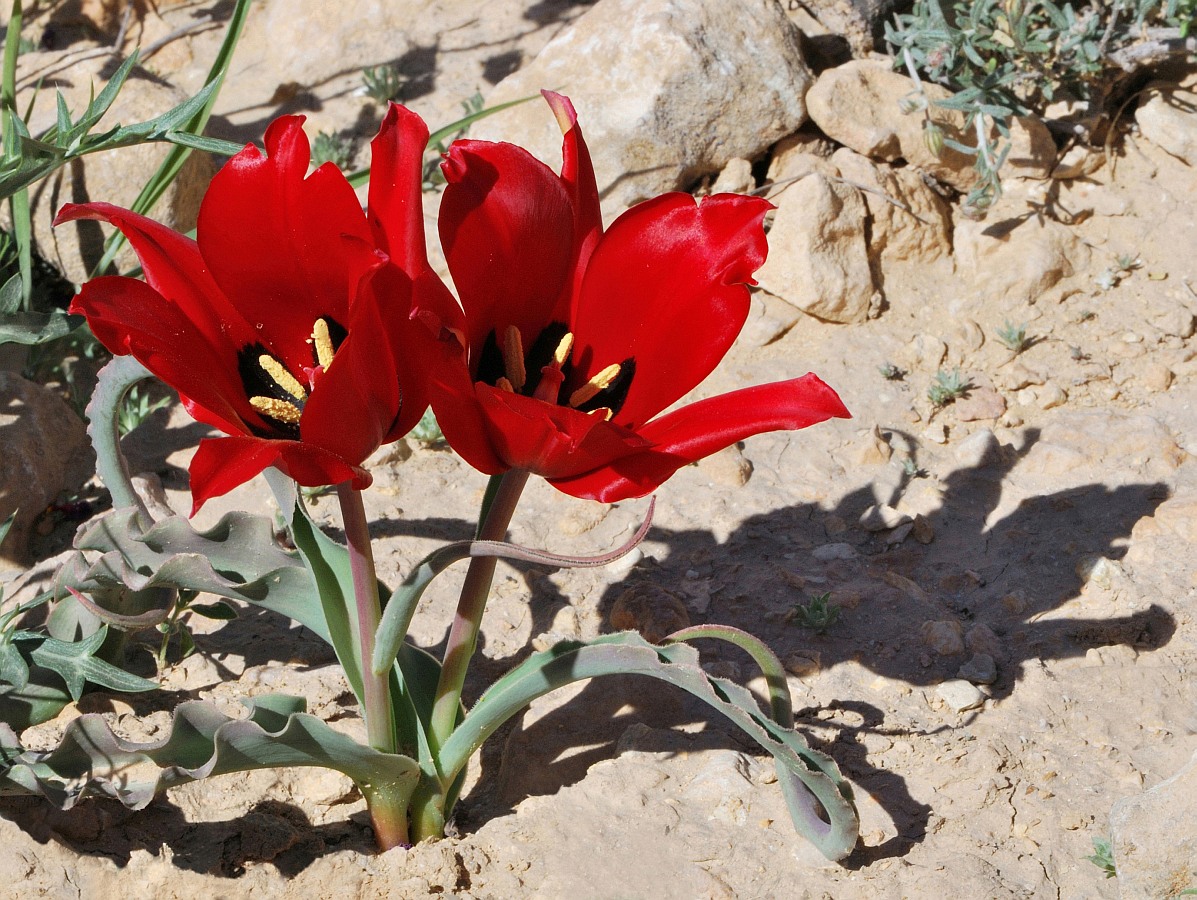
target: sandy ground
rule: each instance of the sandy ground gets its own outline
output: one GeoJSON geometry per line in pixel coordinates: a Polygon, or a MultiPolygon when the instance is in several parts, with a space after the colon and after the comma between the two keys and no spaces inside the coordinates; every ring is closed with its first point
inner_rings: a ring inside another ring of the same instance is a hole
{"type": "MultiPolygon", "coordinates": [[[[1070,230],[1090,249],[1085,269],[1033,305],[990,295],[985,272],[952,264],[894,266],[885,272],[886,309],[868,324],[840,327],[804,317],[788,331],[772,327],[776,306],[759,293],[745,338],[695,397],[815,371],[838,390],[855,417],[798,433],[763,435],[679,473],[659,491],[653,528],[635,565],[562,572],[501,564],[468,696],[554,637],[590,637],[609,629],[609,613],[620,596],[638,591],[658,613],[741,626],[765,638],[790,668],[799,729],[837,761],[856,789],[862,816],[862,844],[845,864],[829,864],[793,832],[766,760],[698,705],[658,684],[611,678],[545,698],[493,739],[475,763],[450,839],[374,856],[362,801],[344,777],[321,771],[260,772],[177,789],[137,814],[96,801],[65,815],[32,798],[0,802],[2,896],[307,897],[839,897],[1084,898],[1118,896],[1119,883],[1084,858],[1109,830],[1111,806],[1175,775],[1197,750],[1193,678],[1197,475],[1193,329],[1174,326],[1197,308],[1193,287],[1194,172],[1144,140],[1129,140],[1117,164],[1063,187],[1044,215],[1090,209],[1070,230]],[[1001,418],[963,421],[961,403],[934,410],[925,393],[941,363],[960,368],[977,390],[993,386],[1009,404],[1001,418]],[[792,609],[825,591],[841,613],[823,635],[801,626],[792,609]],[[1005,322],[1024,324],[1033,344],[1017,356],[995,339],[1005,322]],[[1124,253],[1142,261],[1106,291],[1096,279],[1124,253]],[[912,520],[910,527],[878,528],[868,512],[881,504],[912,520]],[[889,361],[906,371],[899,381],[878,372],[889,361]]],[[[361,731],[349,692],[324,646],[274,614],[252,610],[199,638],[199,653],[165,673],[160,695],[85,700],[132,737],[153,738],[178,700],[278,691],[307,694],[315,711],[341,727],[361,731]]],[[[435,544],[469,535],[485,480],[446,450],[402,444],[379,454],[368,506],[379,540],[380,576],[392,582],[435,544]]],[[[515,517],[514,542],[569,553],[601,552],[624,541],[641,519],[645,501],[605,505],[574,500],[536,482],[515,517]]],[[[155,415],[129,447],[138,465],[159,471],[177,508],[187,508],[185,465],[202,430],[177,409],[155,415]]],[[[442,644],[462,574],[450,571],[429,593],[411,637],[432,650],[442,644]]],[[[205,521],[230,508],[268,509],[265,488],[254,484],[204,510],[205,521]]],[[[752,680],[749,660],[713,646],[703,660],[717,673],[752,680]]],[[[335,527],[334,503],[322,498],[316,511],[335,527]]]]}

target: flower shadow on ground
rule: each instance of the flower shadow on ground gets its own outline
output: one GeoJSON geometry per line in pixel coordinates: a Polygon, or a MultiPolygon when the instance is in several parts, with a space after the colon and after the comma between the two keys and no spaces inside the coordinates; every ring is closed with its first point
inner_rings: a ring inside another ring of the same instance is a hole
{"type": "MultiPolygon", "coordinates": [[[[605,621],[615,601],[630,588],[676,594],[695,570],[710,581],[711,604],[704,620],[732,625],[763,635],[780,657],[816,651],[823,672],[851,660],[886,678],[917,687],[933,686],[953,677],[970,652],[936,655],[919,634],[923,622],[956,622],[964,635],[974,626],[985,626],[996,640],[999,676],[991,691],[998,700],[1011,696],[1027,663],[1083,656],[1092,648],[1120,644],[1146,651],[1167,645],[1177,627],[1174,617],[1159,605],[1122,617],[1041,619],[1080,595],[1084,583],[1075,563],[1084,555],[1120,560],[1133,526],[1169,496],[1163,483],[1091,484],[1024,499],[1010,514],[988,526],[1007,476],[1036,441],[1034,434],[1020,454],[955,471],[945,479],[942,507],[929,518],[937,538],[927,547],[912,540],[887,548],[882,536],[856,532],[856,557],[819,562],[806,555],[812,547],[851,536],[828,538],[824,525],[834,518],[854,523],[876,499],[870,486],[849,493],[831,510],[804,504],[749,517],[720,545],[709,531],[654,528],[651,538],[669,548],[659,566],[643,562],[631,578],[608,588],[600,604],[605,621]],[[783,613],[809,595],[781,573],[796,570],[827,578],[811,587],[831,591],[833,603],[847,588],[859,597],[824,636],[782,621],[783,613]],[[1012,594],[1024,599],[1021,605],[1002,602],[1012,594]]],[[[484,748],[482,792],[465,804],[468,829],[507,812],[527,794],[551,794],[582,779],[592,764],[616,755],[618,740],[633,722],[666,729],[710,720],[704,707],[685,698],[645,690],[641,680],[630,677],[590,684],[568,702],[484,748]],[[536,747],[535,774],[504,785],[502,755],[528,753],[536,747]]],[[[846,697],[822,708],[796,708],[797,725],[816,747],[834,756],[846,774],[879,802],[898,827],[898,837],[852,856],[858,864],[902,853],[925,836],[930,808],[913,799],[902,778],[869,764],[864,735],[927,737],[930,732],[908,729],[871,704],[846,697]],[[831,736],[812,737],[811,728],[832,729],[831,736]]],[[[529,578],[534,635],[546,630],[564,601],[547,579],[529,578]]],[[[751,678],[750,665],[733,651],[705,644],[704,660],[737,662],[751,678]]],[[[747,750],[729,729],[721,735],[721,746],[747,750]]]]}

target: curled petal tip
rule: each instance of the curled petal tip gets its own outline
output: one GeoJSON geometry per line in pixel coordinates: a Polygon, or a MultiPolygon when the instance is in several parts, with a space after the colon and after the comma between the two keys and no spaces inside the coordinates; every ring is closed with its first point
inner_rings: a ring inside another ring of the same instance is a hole
{"type": "Polygon", "coordinates": [[[567,134],[577,123],[577,114],[571,101],[564,95],[548,90],[542,90],[541,92],[557,120],[563,134],[567,134]]]}

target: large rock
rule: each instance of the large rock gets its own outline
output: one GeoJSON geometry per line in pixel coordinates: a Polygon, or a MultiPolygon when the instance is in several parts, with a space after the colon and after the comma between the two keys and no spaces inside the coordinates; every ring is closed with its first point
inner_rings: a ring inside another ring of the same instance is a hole
{"type": "Polygon", "coordinates": [[[1090,249],[1072,229],[1037,213],[1024,202],[1010,198],[998,202],[983,222],[961,217],[956,222],[953,240],[958,273],[988,296],[1003,297],[1005,303],[1034,302],[1071,276],[1085,272],[1090,258],[1090,249]]]}
{"type": "Polygon", "coordinates": [[[1120,896],[1123,900],[1151,900],[1176,896],[1179,890],[1195,886],[1195,866],[1197,862],[1197,753],[1178,774],[1140,795],[1116,802],[1110,814],[1113,851],[1120,896]]]}
{"type": "Polygon", "coordinates": [[[1197,93],[1174,86],[1157,86],[1146,92],[1144,101],[1140,103],[1136,113],[1136,121],[1143,136],[1191,166],[1197,166],[1197,116],[1192,112],[1197,106],[1197,93]]]}
{"type": "MultiPolygon", "coordinates": [[[[922,112],[903,113],[899,103],[914,92],[916,86],[907,75],[893,70],[889,60],[866,59],[852,61],[822,73],[805,97],[810,117],[820,129],[835,141],[865,156],[890,163],[900,159],[962,192],[970,190],[977,181],[972,158],[945,145],[937,155],[930,150],[924,136],[924,116],[922,112]]],[[[924,90],[931,103],[928,111],[932,121],[943,130],[945,136],[967,145],[975,140],[965,134],[964,114],[934,105],[934,101],[950,97],[950,92],[940,86],[924,82],[924,90]]]]}
{"type": "MultiPolygon", "coordinates": [[[[684,187],[702,175],[717,172],[733,158],[754,159],[773,143],[796,130],[807,119],[803,97],[812,80],[799,48],[799,36],[775,0],[746,0],[737,4],[720,0],[602,0],[568,29],[548,44],[532,63],[502,81],[487,99],[493,104],[531,95],[544,88],[562,91],[574,101],[591,152],[605,209],[609,214],[660,192],[684,187]]],[[[542,103],[529,103],[476,124],[471,137],[517,142],[554,167],[560,164],[561,133],[555,120],[542,103]]]]}
{"type": "Polygon", "coordinates": [[[7,538],[0,547],[0,570],[25,563],[31,526],[60,492],[84,479],[88,453],[84,424],[66,402],[49,389],[8,372],[0,371],[0,478],[0,523],[16,511],[17,515],[7,538]]]}
{"type": "Polygon", "coordinates": [[[884,163],[876,164],[847,148],[841,148],[830,158],[843,178],[861,185],[871,224],[868,239],[869,255],[882,270],[889,264],[907,261],[929,263],[951,255],[951,211],[946,201],[928,186],[918,173],[908,168],[894,168],[884,163]]]}
{"type": "Polygon", "coordinates": [[[862,322],[867,319],[875,292],[865,237],[867,208],[857,189],[819,174],[813,174],[798,181],[773,198],[778,208],[769,237],[769,257],[757,275],[758,282],[764,289],[817,318],[840,323],[862,322]]]}
{"type": "MultiPolygon", "coordinates": [[[[168,143],[152,143],[89,155],[60,168],[48,178],[34,184],[30,190],[34,239],[42,256],[57,266],[69,280],[79,283],[85,280],[102,255],[104,233],[98,223],[81,221],[54,228],[50,225],[60,206],[68,202],[103,201],[126,207],[131,206],[147,180],[172,149],[168,143]]],[[[53,89],[62,93],[74,119],[80,117],[94,91],[98,94],[115,64],[110,53],[98,47],[61,51],[24,53],[19,57],[17,106],[24,111],[35,91],[41,88],[28,126],[35,137],[57,121],[53,89]]],[[[156,117],[188,98],[141,69],[135,69],[106,115],[92,131],[97,134],[118,124],[132,124],[156,117]]],[[[208,154],[193,153],[154,209],[152,216],[170,227],[185,232],[194,227],[200,201],[215,169],[208,154]]],[[[127,248],[118,259],[118,267],[127,270],[137,264],[132,251],[127,248]]]]}

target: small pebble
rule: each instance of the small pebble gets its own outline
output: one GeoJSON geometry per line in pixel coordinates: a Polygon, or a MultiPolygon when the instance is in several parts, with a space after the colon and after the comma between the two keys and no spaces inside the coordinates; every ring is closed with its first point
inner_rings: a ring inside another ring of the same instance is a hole
{"type": "Polygon", "coordinates": [[[979,653],[972,656],[959,670],[957,674],[959,678],[963,679],[973,684],[992,684],[997,679],[997,668],[993,657],[983,653],[979,653]]]}
{"type": "Polygon", "coordinates": [[[821,561],[840,560],[854,559],[858,554],[855,549],[851,544],[845,543],[829,543],[816,548],[812,552],[812,556],[821,561]]]}
{"type": "Polygon", "coordinates": [[[1067,401],[1067,393],[1058,385],[1050,382],[1039,390],[1038,403],[1040,408],[1046,410],[1061,406],[1067,401]]]}
{"type": "Polygon", "coordinates": [[[962,712],[982,706],[987,696],[978,687],[966,680],[960,679],[954,679],[940,684],[937,688],[936,693],[954,712],[962,712]]]}

